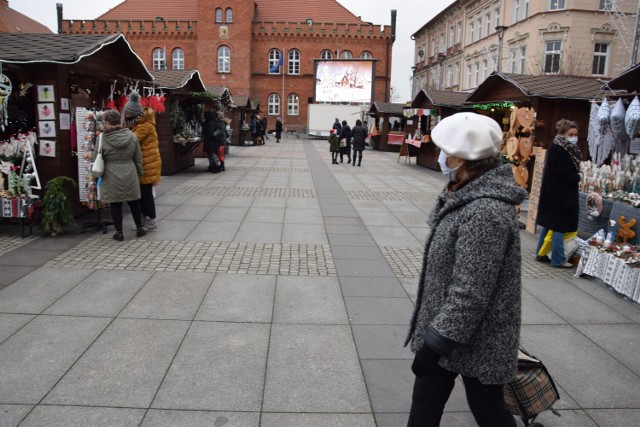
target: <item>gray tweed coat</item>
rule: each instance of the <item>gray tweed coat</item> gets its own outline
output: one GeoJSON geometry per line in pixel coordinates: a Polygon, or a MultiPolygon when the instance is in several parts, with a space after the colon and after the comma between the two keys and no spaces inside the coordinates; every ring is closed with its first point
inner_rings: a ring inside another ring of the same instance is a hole
{"type": "Polygon", "coordinates": [[[453,351],[440,359],[439,365],[447,370],[478,379],[485,384],[503,384],[511,381],[515,376],[521,317],[521,268],[520,237],[514,205],[521,203],[527,192],[515,184],[510,165],[503,165],[490,170],[456,191],[441,193],[428,221],[431,231],[426,243],[415,309],[412,319],[407,343],[412,339],[411,348],[414,352],[423,346],[426,334],[429,329],[454,343],[453,351]]]}

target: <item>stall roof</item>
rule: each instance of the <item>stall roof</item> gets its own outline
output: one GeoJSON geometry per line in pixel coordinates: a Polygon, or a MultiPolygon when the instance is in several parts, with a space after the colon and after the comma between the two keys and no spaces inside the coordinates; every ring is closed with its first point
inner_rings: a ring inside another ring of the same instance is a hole
{"type": "Polygon", "coordinates": [[[256,107],[249,97],[250,96],[242,95],[235,95],[237,96],[233,96],[233,102],[239,107],[254,110],[256,109],[256,107]]]}
{"type": "Polygon", "coordinates": [[[520,90],[525,96],[558,99],[566,99],[589,100],[597,96],[601,92],[602,83],[593,78],[562,76],[540,75],[536,76],[532,75],[500,73],[494,72],[481,83],[476,90],[469,95],[466,100],[468,102],[481,102],[485,93],[492,90],[492,86],[503,81],[508,83],[520,90]]]}
{"type": "Polygon", "coordinates": [[[640,92],[640,63],[634,66],[623,72],[608,82],[607,86],[612,89],[617,90],[625,90],[628,92],[640,92]]]}
{"type": "Polygon", "coordinates": [[[469,92],[444,91],[436,90],[426,90],[422,89],[416,96],[412,102],[412,107],[419,107],[418,103],[424,99],[434,106],[441,107],[463,108],[465,107],[464,103],[466,99],[470,94],[469,92]]]}
{"type": "Polygon", "coordinates": [[[369,113],[375,113],[377,112],[383,114],[387,114],[392,116],[403,117],[403,110],[406,104],[392,103],[373,102],[369,110],[369,113]]]}
{"type": "Polygon", "coordinates": [[[207,86],[206,89],[207,92],[211,93],[216,96],[221,97],[224,93],[226,90],[229,94],[229,89],[223,86],[207,86]]]}
{"type": "Polygon", "coordinates": [[[153,70],[154,78],[153,83],[157,85],[159,88],[175,90],[183,88],[191,83],[193,84],[193,92],[205,92],[206,90],[205,86],[201,78],[200,73],[196,70],[153,70]]]}
{"type": "Polygon", "coordinates": [[[123,34],[96,35],[66,34],[28,34],[0,33],[0,45],[4,47],[0,52],[0,62],[14,64],[25,64],[52,63],[64,65],[71,65],[78,64],[86,58],[96,54],[108,47],[113,47],[129,51],[133,60],[128,62],[129,77],[150,80],[154,79],[142,61],[133,50],[123,34]]]}

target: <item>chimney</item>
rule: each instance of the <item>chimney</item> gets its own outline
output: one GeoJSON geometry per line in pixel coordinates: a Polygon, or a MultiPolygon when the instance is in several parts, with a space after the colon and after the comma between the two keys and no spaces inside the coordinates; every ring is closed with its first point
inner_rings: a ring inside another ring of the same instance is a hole
{"type": "Polygon", "coordinates": [[[396,37],[396,20],[397,10],[393,9],[391,11],[391,26],[392,28],[391,41],[392,45],[395,41],[396,37]]]}
{"type": "Polygon", "coordinates": [[[56,3],[57,14],[58,32],[58,33],[62,33],[62,29],[63,11],[63,4],[61,3],[56,3]]]}

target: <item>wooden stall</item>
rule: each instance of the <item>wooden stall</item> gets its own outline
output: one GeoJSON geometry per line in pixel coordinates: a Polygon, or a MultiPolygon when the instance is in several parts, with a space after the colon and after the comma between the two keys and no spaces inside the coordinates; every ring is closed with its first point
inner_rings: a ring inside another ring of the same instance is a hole
{"type": "Polygon", "coordinates": [[[232,101],[235,106],[230,113],[232,133],[231,144],[240,146],[245,145],[245,142],[253,140],[251,138],[249,124],[251,115],[257,112],[257,106],[247,95],[237,95],[232,97],[232,101]]]}
{"type": "MultiPolygon", "coordinates": [[[[38,140],[35,150],[37,168],[42,188],[53,177],[64,176],[78,180],[78,162],[74,129],[74,110],[80,107],[99,109],[105,104],[114,81],[151,81],[152,77],[141,60],[134,52],[122,34],[96,35],[41,34],[0,33],[0,43],[3,47],[0,53],[1,79],[13,88],[6,97],[6,120],[0,132],[0,141],[18,132],[34,130],[38,140]]],[[[69,191],[75,215],[85,211],[77,191],[69,191]]],[[[35,194],[42,194],[43,190],[36,190],[35,194]]]]}
{"type": "Polygon", "coordinates": [[[374,149],[381,151],[387,151],[398,152],[404,139],[404,117],[403,112],[404,104],[390,103],[373,102],[368,112],[370,119],[368,123],[371,140],[374,149]],[[393,126],[397,121],[397,126],[393,126]]]}

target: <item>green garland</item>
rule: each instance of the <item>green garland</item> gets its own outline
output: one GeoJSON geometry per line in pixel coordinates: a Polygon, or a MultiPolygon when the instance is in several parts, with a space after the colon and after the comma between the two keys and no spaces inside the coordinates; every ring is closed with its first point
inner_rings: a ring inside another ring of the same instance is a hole
{"type": "Polygon", "coordinates": [[[503,108],[510,109],[514,107],[514,103],[510,102],[494,102],[496,103],[476,104],[472,105],[473,110],[474,109],[485,110],[489,110],[493,108],[503,108]]]}
{"type": "Polygon", "coordinates": [[[180,134],[183,130],[187,122],[186,116],[184,111],[181,106],[178,100],[174,97],[172,102],[170,114],[170,120],[172,127],[174,135],[180,134]]]}

